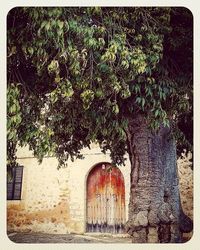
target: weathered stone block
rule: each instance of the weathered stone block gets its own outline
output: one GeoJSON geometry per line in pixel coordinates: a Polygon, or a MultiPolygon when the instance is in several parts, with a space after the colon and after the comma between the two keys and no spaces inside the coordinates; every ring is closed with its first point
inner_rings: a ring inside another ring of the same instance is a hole
{"type": "Polygon", "coordinates": [[[160,221],[157,215],[157,211],[153,210],[150,210],[148,214],[148,221],[151,226],[155,226],[158,225],[159,221],[160,221]]]}
{"type": "Polygon", "coordinates": [[[148,230],[149,230],[148,235],[148,243],[158,243],[158,239],[159,241],[158,236],[158,228],[156,227],[149,227],[148,230]]]}
{"type": "Polygon", "coordinates": [[[164,203],[159,207],[158,214],[158,218],[159,218],[161,222],[166,223],[170,222],[170,215],[172,214],[170,205],[168,203],[164,203]]]}
{"type": "Polygon", "coordinates": [[[148,211],[140,211],[136,216],[134,221],[134,225],[137,226],[142,226],[144,227],[148,225],[148,221],[147,217],[148,211]]]}

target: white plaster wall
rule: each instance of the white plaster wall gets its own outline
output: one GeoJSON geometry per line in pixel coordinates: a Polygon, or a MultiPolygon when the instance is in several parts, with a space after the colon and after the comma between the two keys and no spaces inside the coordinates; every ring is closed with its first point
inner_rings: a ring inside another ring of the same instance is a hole
{"type": "Polygon", "coordinates": [[[181,198],[181,201],[183,209],[187,216],[189,216],[192,220],[193,218],[193,171],[191,167],[192,163],[192,155],[190,151],[187,155],[185,150],[182,154],[182,156],[178,159],[177,163],[178,167],[179,181],[179,186],[181,198]]]}
{"type": "MultiPolygon", "coordinates": [[[[42,164],[38,164],[37,160],[27,148],[20,148],[17,154],[18,158],[18,162],[24,166],[22,190],[22,201],[8,201],[8,211],[10,211],[8,218],[8,224],[16,230],[16,224],[18,224],[18,229],[26,229],[28,228],[33,231],[38,231],[55,233],[76,232],[85,232],[86,216],[86,183],[88,175],[93,166],[101,162],[111,162],[109,154],[102,154],[100,150],[96,145],[92,145],[91,150],[85,148],[82,152],[84,159],[78,159],[73,162],[69,161],[66,168],[57,169],[58,162],[55,157],[44,158],[42,164]],[[29,225],[26,227],[27,217],[29,225]]],[[[126,208],[126,216],[128,219],[128,207],[130,188],[130,163],[128,160],[125,166],[119,167],[124,177],[125,186],[126,208]]]]}

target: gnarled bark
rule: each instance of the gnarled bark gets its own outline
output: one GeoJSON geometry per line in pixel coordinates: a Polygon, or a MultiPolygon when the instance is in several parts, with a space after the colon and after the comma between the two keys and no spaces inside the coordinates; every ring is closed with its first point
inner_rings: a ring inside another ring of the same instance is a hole
{"type": "Polygon", "coordinates": [[[148,128],[148,124],[143,116],[138,116],[137,119],[131,120],[129,122],[129,128],[127,132],[129,147],[129,152],[131,164],[131,184],[129,210],[129,218],[126,227],[127,231],[132,237],[132,241],[136,243],[155,242],[181,242],[181,230],[180,218],[184,218],[181,206],[180,201],[176,163],[176,146],[174,141],[170,135],[170,129],[161,127],[158,132],[153,132],[148,128]]]}

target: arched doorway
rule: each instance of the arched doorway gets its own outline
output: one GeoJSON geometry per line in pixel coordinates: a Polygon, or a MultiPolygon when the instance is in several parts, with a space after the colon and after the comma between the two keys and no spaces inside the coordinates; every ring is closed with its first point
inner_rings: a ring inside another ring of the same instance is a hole
{"type": "Polygon", "coordinates": [[[113,167],[108,163],[100,163],[95,166],[90,172],[87,179],[87,183],[86,218],[86,232],[98,232],[119,233],[124,233],[125,213],[125,191],[124,180],[123,176],[121,172],[117,167],[113,167]]]}

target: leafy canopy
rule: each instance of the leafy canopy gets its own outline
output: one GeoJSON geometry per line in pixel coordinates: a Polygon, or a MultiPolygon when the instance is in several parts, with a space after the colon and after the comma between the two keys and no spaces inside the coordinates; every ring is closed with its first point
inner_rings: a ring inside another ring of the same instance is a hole
{"type": "Polygon", "coordinates": [[[185,8],[138,7],[130,8],[108,7],[45,7],[22,7],[12,9],[8,14],[7,23],[7,62],[8,66],[7,115],[8,166],[15,165],[16,144],[23,146],[28,144],[40,161],[46,154],[54,154],[59,160],[60,165],[65,164],[68,158],[81,157],[80,150],[84,147],[89,147],[91,142],[98,142],[103,151],[110,150],[113,161],[118,165],[124,162],[124,154],[128,151],[126,133],[130,119],[132,119],[140,113],[144,114],[148,119],[150,128],[155,129],[162,123],[168,127],[173,116],[174,128],[181,114],[191,113],[192,93],[192,14],[185,8]]]}

